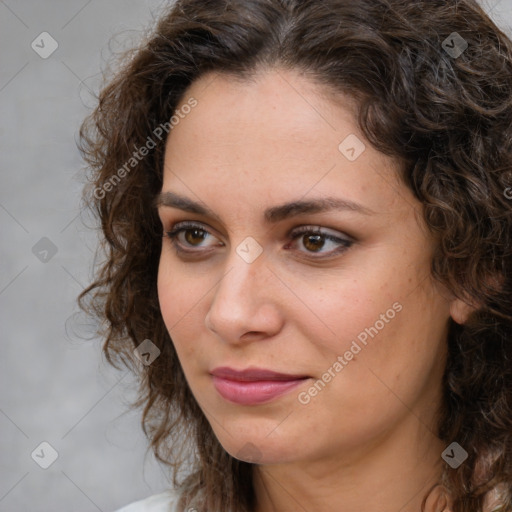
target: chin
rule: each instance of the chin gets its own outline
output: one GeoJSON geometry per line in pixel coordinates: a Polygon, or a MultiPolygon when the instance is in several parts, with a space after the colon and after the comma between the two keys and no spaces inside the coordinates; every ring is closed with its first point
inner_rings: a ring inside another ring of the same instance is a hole
{"type": "Polygon", "coordinates": [[[283,443],[282,439],[278,438],[273,440],[260,436],[246,436],[235,439],[231,437],[218,439],[223,447],[232,457],[245,462],[256,464],[275,464],[295,461],[298,453],[297,447],[283,443]]]}

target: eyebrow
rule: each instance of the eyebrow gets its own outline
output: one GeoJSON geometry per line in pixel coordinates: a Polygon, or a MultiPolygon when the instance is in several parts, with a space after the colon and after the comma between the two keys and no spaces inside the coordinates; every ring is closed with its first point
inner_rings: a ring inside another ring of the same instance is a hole
{"type": "MultiPolygon", "coordinates": [[[[372,215],[377,213],[367,207],[355,202],[349,200],[336,197],[324,197],[310,200],[297,200],[266,209],[264,213],[264,219],[266,223],[273,224],[294,216],[306,214],[310,214],[326,212],[335,210],[340,211],[352,211],[366,215],[372,215]]],[[[192,213],[208,216],[220,222],[222,222],[218,215],[207,207],[184,196],[168,191],[157,194],[154,203],[154,207],[171,207],[192,213]]]]}

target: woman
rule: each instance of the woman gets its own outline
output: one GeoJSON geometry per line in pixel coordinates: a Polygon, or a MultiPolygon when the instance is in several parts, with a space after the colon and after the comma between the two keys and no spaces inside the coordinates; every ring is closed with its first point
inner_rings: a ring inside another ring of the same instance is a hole
{"type": "Polygon", "coordinates": [[[81,148],[92,172],[86,198],[101,220],[106,259],[90,287],[80,296],[83,306],[107,321],[105,353],[112,364],[122,363],[142,373],[139,406],[143,405],[143,426],[157,457],[173,469],[175,489],[128,506],[123,511],[287,512],[292,511],[512,511],[512,200],[512,44],[473,0],[243,0],[177,1],[101,93],[98,107],[83,125],[81,148]]]}

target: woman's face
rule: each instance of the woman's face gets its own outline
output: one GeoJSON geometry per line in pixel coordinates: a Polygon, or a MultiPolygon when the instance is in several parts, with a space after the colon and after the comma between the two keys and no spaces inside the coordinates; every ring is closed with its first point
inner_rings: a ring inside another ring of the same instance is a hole
{"type": "Polygon", "coordinates": [[[181,252],[177,252],[170,238],[164,238],[158,277],[158,293],[163,316],[191,390],[224,448],[235,457],[261,463],[291,462],[360,457],[392,436],[412,437],[434,428],[434,413],[440,400],[447,328],[453,302],[428,276],[434,244],[421,224],[421,205],[398,179],[396,162],[373,149],[360,133],[347,98],[327,99],[311,81],[291,71],[275,70],[260,75],[252,83],[243,83],[221,74],[207,74],[190,86],[181,105],[194,97],[198,104],[171,129],[166,148],[164,178],[159,213],[165,232],[185,227],[174,240],[181,252]]]}

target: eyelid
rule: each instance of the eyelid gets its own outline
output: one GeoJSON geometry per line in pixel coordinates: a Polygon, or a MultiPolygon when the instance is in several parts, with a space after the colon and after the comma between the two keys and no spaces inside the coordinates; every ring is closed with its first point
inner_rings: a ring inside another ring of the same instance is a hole
{"type": "MultiPolygon", "coordinates": [[[[187,220],[171,222],[166,222],[161,219],[161,222],[165,232],[175,231],[181,228],[185,229],[189,228],[194,230],[194,228],[203,230],[208,232],[209,234],[218,233],[217,229],[205,222],[201,221],[191,220],[187,220]],[[166,223],[171,226],[169,229],[165,229],[166,223]]],[[[218,236],[215,237],[218,238],[218,236]]]]}
{"type": "Polygon", "coordinates": [[[355,238],[351,236],[346,233],[335,229],[317,225],[313,224],[308,224],[306,225],[302,225],[298,227],[291,230],[290,234],[298,234],[307,233],[320,234],[326,236],[331,236],[335,238],[349,242],[354,242],[355,238]]]}

